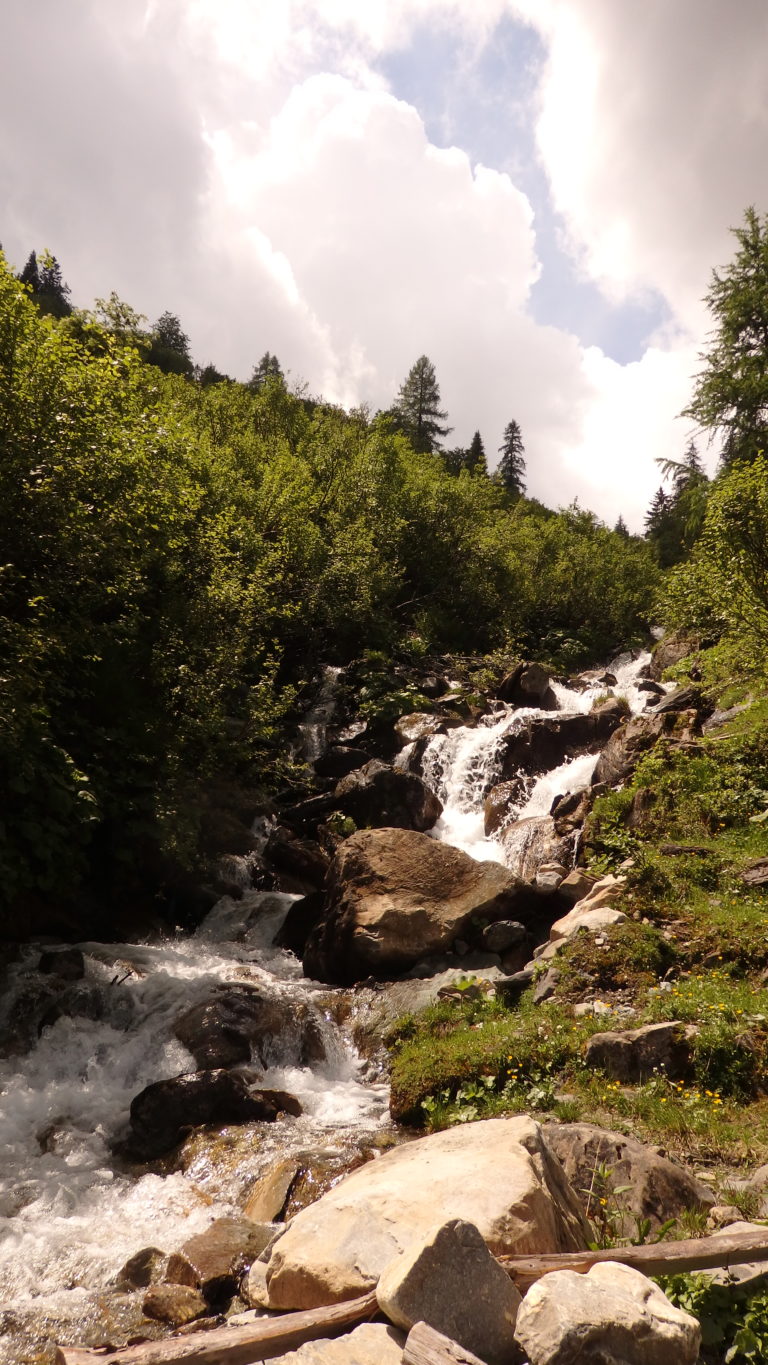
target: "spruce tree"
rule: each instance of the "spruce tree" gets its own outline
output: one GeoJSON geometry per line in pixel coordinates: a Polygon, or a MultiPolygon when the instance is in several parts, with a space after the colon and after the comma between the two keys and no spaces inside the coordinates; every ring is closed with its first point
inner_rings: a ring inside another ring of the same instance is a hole
{"type": "Polygon", "coordinates": [[[440,392],[433,365],[426,355],[422,355],[414,364],[400,389],[394,408],[396,416],[415,449],[420,452],[432,452],[441,450],[441,441],[452,429],[444,424],[448,413],[440,409],[440,392]]]}
{"type": "Polygon", "coordinates": [[[501,458],[495,474],[507,492],[522,496],[525,490],[525,469],[524,448],[519,424],[513,420],[505,427],[502,444],[499,449],[501,458]]]}
{"type": "Polygon", "coordinates": [[[38,265],[36,252],[33,250],[30,254],[24,267],[18,277],[21,282],[29,287],[33,296],[38,295],[40,284],[40,273],[38,265]]]}
{"type": "Polygon", "coordinates": [[[629,531],[622,515],[619,516],[614,527],[614,532],[619,535],[625,538],[629,538],[629,531]]]}
{"type": "Polygon", "coordinates": [[[479,431],[475,431],[471,442],[465,456],[464,467],[472,474],[487,474],[487,462],[483,442],[479,431]]]}
{"type": "Polygon", "coordinates": [[[253,392],[259,392],[270,378],[284,383],[284,375],[278,357],[266,350],[253,370],[248,386],[253,392]]]}

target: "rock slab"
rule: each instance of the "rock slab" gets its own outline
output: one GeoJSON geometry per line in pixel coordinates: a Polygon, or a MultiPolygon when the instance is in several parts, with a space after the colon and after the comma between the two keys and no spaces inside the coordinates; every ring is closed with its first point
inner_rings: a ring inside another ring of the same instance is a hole
{"type": "Polygon", "coordinates": [[[517,1319],[516,1337],[532,1365],[572,1365],[588,1361],[598,1365],[695,1365],[699,1355],[700,1329],[696,1319],[674,1307],[654,1282],[635,1270],[610,1260],[594,1266],[585,1276],[571,1271],[552,1272],[535,1283],[526,1294],[517,1319]]]}
{"type": "Polygon", "coordinates": [[[434,1227],[436,1210],[447,1220],[460,1219],[473,1223],[493,1254],[521,1254],[584,1249],[590,1234],[575,1194],[543,1138],[540,1126],[528,1117],[486,1120],[441,1132],[398,1147],[352,1173],[313,1204],[297,1214],[272,1249],[267,1269],[270,1307],[282,1309],[313,1308],[345,1300],[374,1288],[389,1262],[434,1227]]]}
{"type": "Polygon", "coordinates": [[[477,1228],[466,1221],[456,1219],[437,1225],[422,1238],[418,1239],[386,1268],[378,1284],[377,1297],[380,1308],[395,1325],[408,1330],[420,1320],[478,1355],[488,1365],[508,1365],[515,1352],[514,1329],[521,1298],[510,1278],[489,1251],[477,1228]]]}

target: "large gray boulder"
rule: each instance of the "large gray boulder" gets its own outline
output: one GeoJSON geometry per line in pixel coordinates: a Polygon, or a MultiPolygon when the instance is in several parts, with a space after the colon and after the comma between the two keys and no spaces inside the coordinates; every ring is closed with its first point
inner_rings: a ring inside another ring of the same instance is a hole
{"type": "Polygon", "coordinates": [[[634,716],[612,734],[598,758],[592,777],[592,786],[602,782],[612,787],[630,776],[641,756],[653,746],[670,727],[671,716],[657,715],[634,716]]]}
{"type": "Polygon", "coordinates": [[[529,718],[521,725],[514,723],[504,738],[500,769],[501,780],[511,780],[520,773],[539,774],[549,770],[578,755],[599,750],[606,742],[620,723],[620,716],[613,710],[599,713],[582,713],[529,718]]]}
{"type": "Polygon", "coordinates": [[[712,1191],[683,1167],[670,1160],[657,1148],[629,1136],[584,1123],[564,1124],[548,1123],[543,1130],[547,1144],[558,1158],[572,1187],[581,1196],[586,1212],[594,1213],[593,1199],[607,1198],[619,1225],[618,1230],[623,1237],[637,1236],[637,1220],[648,1220],[653,1231],[690,1209],[707,1209],[715,1203],[712,1191]],[[598,1170],[604,1173],[598,1180],[595,1174],[598,1170]]]}
{"type": "Polygon", "coordinates": [[[323,1338],[307,1342],[298,1348],[273,1360],[272,1365],[401,1365],[404,1340],[403,1335],[394,1328],[382,1323],[364,1323],[349,1333],[334,1339],[323,1338]]]}
{"type": "Polygon", "coordinates": [[[416,773],[401,771],[374,758],[361,768],[350,773],[337,784],[334,793],[334,804],[360,826],[378,826],[423,831],[431,829],[442,813],[442,803],[416,773]]]}
{"type": "Polygon", "coordinates": [[[488,1120],[457,1127],[400,1146],[353,1172],[317,1201],[297,1214],[272,1250],[266,1271],[270,1308],[303,1309],[345,1300],[373,1288],[391,1261],[434,1227],[436,1211],[446,1220],[459,1219],[474,1223],[493,1254],[518,1254],[585,1249],[590,1234],[576,1196],[542,1136],[540,1126],[527,1116],[488,1120]]]}
{"type": "Polygon", "coordinates": [[[415,832],[393,829],[360,831],[342,844],[332,862],[326,887],[327,907],[324,918],[310,934],[303,959],[305,973],[316,979],[347,985],[371,976],[383,978],[400,974],[424,957],[447,949],[476,916],[490,922],[501,919],[526,919],[540,911],[542,896],[535,897],[502,864],[476,861],[458,849],[415,832]]]}
{"type": "Polygon", "coordinates": [[[640,1083],[649,1079],[654,1072],[662,1071],[671,1079],[681,1078],[689,1073],[692,1057],[693,1043],[698,1031],[695,1026],[683,1024],[679,1021],[668,1021],[646,1025],[634,1030],[610,1031],[593,1035],[587,1044],[586,1063],[590,1069],[598,1068],[614,1079],[623,1082],[640,1083]]]}
{"type": "Polygon", "coordinates": [[[516,1336],[532,1365],[577,1365],[577,1361],[599,1365],[696,1365],[700,1344],[700,1329],[696,1319],[674,1307],[653,1281],[632,1268],[611,1261],[596,1264],[585,1276],[569,1270],[547,1274],[530,1288],[518,1313],[516,1336]]]}
{"type": "Polygon", "coordinates": [[[559,836],[551,816],[534,816],[515,821],[507,825],[498,836],[508,865],[526,882],[533,882],[543,864],[556,863],[567,867],[573,856],[573,836],[559,836]]]}
{"type": "Polygon", "coordinates": [[[379,1307],[395,1325],[408,1330],[421,1320],[477,1355],[488,1365],[508,1365],[515,1354],[514,1328],[521,1297],[508,1275],[488,1249],[479,1231],[473,1224],[456,1219],[435,1226],[423,1238],[419,1238],[386,1268],[376,1289],[379,1307]]]}

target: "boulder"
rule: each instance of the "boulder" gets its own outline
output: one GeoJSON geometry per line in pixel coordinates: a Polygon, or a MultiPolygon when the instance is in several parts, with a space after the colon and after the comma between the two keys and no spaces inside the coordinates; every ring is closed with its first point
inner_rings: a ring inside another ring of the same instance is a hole
{"type": "Polygon", "coordinates": [[[292,1053],[292,1060],[300,1065],[324,1059],[325,1053],[318,1021],[307,1007],[278,994],[269,994],[257,987],[225,984],[208,1000],[190,1008],[174,1024],[175,1035],[194,1057],[199,1070],[227,1067],[250,1062],[253,1049],[262,1065],[267,1065],[272,1058],[275,1040],[279,1039],[281,1061],[292,1053]]]}
{"type": "Polygon", "coordinates": [[[587,1044],[586,1061],[589,1068],[598,1068],[614,1079],[632,1083],[645,1081],[655,1071],[663,1071],[671,1080],[686,1076],[690,1071],[693,1043],[698,1031],[695,1026],[682,1024],[679,1020],[655,1024],[650,1024],[631,1031],[612,1031],[593,1035],[587,1044]]]}
{"type": "Polygon", "coordinates": [[[592,786],[602,783],[613,786],[630,776],[640,757],[655,744],[668,729],[667,717],[654,714],[633,717],[612,734],[599,756],[592,777],[592,786]]]}
{"type": "Polygon", "coordinates": [[[690,1209],[707,1209],[715,1202],[711,1190],[688,1171],[670,1160],[657,1148],[631,1137],[584,1123],[563,1124],[549,1123],[543,1129],[547,1143],[562,1164],[568,1181],[582,1200],[585,1212],[594,1214],[594,1206],[587,1208],[591,1198],[607,1197],[618,1222],[618,1234],[624,1237],[637,1236],[637,1220],[649,1220],[653,1231],[690,1209]],[[609,1173],[596,1183],[595,1172],[599,1169],[609,1173]]]}
{"type": "Polygon", "coordinates": [[[580,869],[573,869],[563,880],[558,888],[559,894],[571,902],[577,903],[584,899],[591,891],[598,879],[580,869]]]}
{"type": "Polygon", "coordinates": [[[638,691],[660,698],[666,695],[666,690],[663,685],[649,678],[638,680],[636,686],[638,691]]]}
{"type": "Polygon", "coordinates": [[[209,1302],[234,1292],[244,1272],[269,1244],[274,1235],[274,1230],[270,1224],[260,1224],[243,1217],[224,1217],[216,1219],[205,1231],[185,1241],[179,1253],[170,1256],[166,1276],[167,1283],[172,1284],[178,1280],[187,1285],[190,1281],[189,1270],[191,1266],[195,1286],[209,1302]]]}
{"type": "Polygon", "coordinates": [[[624,890],[626,880],[624,876],[608,873],[595,881],[585,896],[577,903],[579,910],[583,912],[611,905],[620,898],[624,890]]]}
{"type": "Polygon", "coordinates": [[[507,920],[502,920],[486,926],[482,931],[481,940],[482,946],[490,952],[502,954],[523,943],[527,935],[527,930],[519,921],[507,920]]]}
{"type": "Polygon", "coordinates": [[[567,870],[566,866],[559,862],[541,863],[536,872],[535,879],[536,885],[541,889],[547,891],[556,891],[566,876],[567,870]]]}
{"type": "Polygon", "coordinates": [[[384,978],[402,973],[426,955],[443,950],[455,941],[474,917],[490,920],[525,917],[520,911],[534,909],[517,879],[499,863],[476,861],[459,850],[411,830],[379,829],[358,832],[343,843],[332,863],[326,888],[327,908],[325,919],[311,932],[303,958],[305,972],[311,977],[346,986],[371,975],[384,978]]]}
{"type": "Polygon", "coordinates": [[[608,907],[582,908],[587,902],[577,904],[571,911],[553,924],[550,930],[549,942],[556,942],[570,938],[582,928],[592,932],[598,932],[612,925],[627,922],[627,915],[619,910],[608,907]]]}
{"type": "Polygon", "coordinates": [[[438,733],[444,733],[445,727],[440,718],[428,713],[417,712],[402,716],[395,724],[395,734],[401,747],[411,744],[423,739],[427,739],[438,733]]]}
{"type": "Polygon", "coordinates": [[[574,1365],[578,1360],[603,1365],[694,1365],[698,1358],[701,1335],[697,1319],[674,1307],[663,1293],[650,1279],[632,1268],[610,1261],[597,1264],[585,1275],[570,1271],[557,1271],[544,1276],[528,1290],[518,1314],[516,1336],[532,1365],[574,1365]]]}
{"type": "Polygon", "coordinates": [[[205,1299],[200,1292],[189,1286],[178,1284],[158,1284],[149,1288],[142,1301],[142,1310],[147,1317],[176,1326],[180,1326],[193,1321],[207,1313],[208,1307],[205,1299]]]}
{"type": "Polygon", "coordinates": [[[653,651],[648,672],[652,680],[660,681],[667,669],[672,667],[692,653],[700,648],[699,638],[675,633],[665,636],[658,642],[653,651]]]}
{"type": "Polygon", "coordinates": [[[567,865],[572,855],[572,836],[558,836],[552,816],[534,817],[514,821],[501,832],[500,839],[507,864],[526,882],[534,881],[542,864],[556,863],[567,865]]]}
{"type": "Polygon", "coordinates": [[[333,1339],[324,1338],[307,1342],[298,1348],[273,1360],[272,1365],[401,1365],[403,1354],[404,1336],[396,1329],[382,1323],[366,1323],[359,1326],[352,1332],[333,1339]]]}
{"type": "Polygon", "coordinates": [[[507,1273],[489,1251],[478,1229],[470,1222],[454,1219],[437,1225],[413,1243],[384,1270],[377,1287],[377,1299],[381,1309],[391,1322],[407,1331],[421,1320],[480,1357],[486,1365],[508,1365],[515,1354],[514,1328],[521,1298],[507,1273]]]}
{"type": "Polygon", "coordinates": [[[53,976],[60,980],[70,982],[80,980],[85,976],[85,959],[81,950],[76,948],[49,950],[42,952],[38,964],[38,971],[43,974],[53,976]]]}
{"type": "Polygon", "coordinates": [[[291,830],[278,826],[269,836],[264,851],[264,860],[281,874],[280,883],[281,889],[288,890],[310,891],[322,887],[330,861],[328,854],[315,840],[300,837],[291,830]],[[289,886],[285,880],[286,876],[291,881],[289,886]]]}
{"type": "Polygon", "coordinates": [[[334,794],[334,804],[360,826],[377,826],[422,831],[432,828],[442,812],[442,804],[437,797],[415,773],[402,771],[373,758],[362,768],[351,773],[337,784],[334,794]]]}
{"type": "Polygon", "coordinates": [[[273,1165],[252,1187],[244,1211],[246,1217],[257,1222],[272,1223],[282,1213],[292,1185],[298,1176],[300,1168],[298,1162],[292,1158],[285,1158],[273,1165]]]}
{"type": "Polygon", "coordinates": [[[128,1141],[129,1152],[143,1160],[151,1160],[172,1149],[191,1129],[203,1125],[275,1120],[281,1112],[299,1116],[302,1107],[294,1097],[279,1091],[259,1090],[257,1079],[244,1071],[202,1070],[150,1084],[133,1099],[130,1108],[131,1135],[128,1141]]]}
{"type": "Polygon", "coordinates": [[[314,892],[309,895],[302,897],[291,904],[284,920],[274,939],[274,946],[292,951],[298,957],[302,957],[310,933],[323,918],[325,903],[323,892],[314,892]]]}
{"type": "Polygon", "coordinates": [[[761,858],[748,865],[740,874],[740,880],[748,886],[762,886],[768,884],[768,858],[761,858]]]}
{"type": "Polygon", "coordinates": [[[551,688],[551,678],[547,670],[540,664],[523,662],[503,678],[497,689],[496,694],[499,700],[511,705],[523,707],[537,707],[557,710],[557,700],[551,688]]]}
{"type": "Polygon", "coordinates": [[[620,717],[612,711],[604,713],[579,713],[526,719],[522,723],[514,722],[504,737],[501,754],[500,777],[508,781],[521,773],[536,775],[560,766],[566,760],[602,747],[620,724],[620,717]]]}
{"type": "Polygon", "coordinates": [[[517,1254],[584,1249],[590,1234],[575,1195],[543,1139],[539,1125],[526,1117],[487,1120],[453,1128],[397,1147],[357,1170],[296,1216],[271,1251],[267,1275],[271,1308],[310,1308],[345,1300],[374,1287],[388,1264],[419,1236],[424,1236],[434,1225],[436,1209],[447,1220],[458,1218],[474,1223],[493,1254],[517,1254]]]}
{"type": "Polygon", "coordinates": [[[679,687],[668,693],[654,707],[654,715],[691,710],[698,712],[703,710],[702,694],[699,688],[688,686],[679,687]]]}
{"type": "Polygon", "coordinates": [[[155,1247],[146,1247],[133,1254],[119,1271],[114,1284],[119,1289],[129,1291],[133,1289],[145,1288],[162,1280],[168,1260],[167,1254],[155,1247]]]}
{"type": "Polygon", "coordinates": [[[327,749],[315,760],[314,767],[317,776],[338,780],[344,777],[349,773],[365,765],[372,755],[361,749],[346,745],[338,745],[327,749]]]}
{"type": "Polygon", "coordinates": [[[594,794],[586,788],[555,797],[549,812],[554,821],[556,833],[560,836],[572,834],[582,826],[592,806],[594,794]]]}
{"type": "Polygon", "coordinates": [[[495,784],[488,793],[484,802],[484,832],[487,837],[501,829],[510,817],[514,809],[522,804],[530,784],[523,776],[517,776],[507,781],[495,784]]]}

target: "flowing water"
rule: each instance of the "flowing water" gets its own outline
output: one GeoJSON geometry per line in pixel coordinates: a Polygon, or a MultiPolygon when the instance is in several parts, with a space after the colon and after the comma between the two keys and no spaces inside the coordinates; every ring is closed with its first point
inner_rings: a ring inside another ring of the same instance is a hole
{"type": "MultiPolygon", "coordinates": [[[[241,899],[223,898],[194,934],[151,943],[115,944],[83,943],[87,976],[64,989],[72,1008],[57,1018],[53,1009],[61,984],[38,972],[41,945],[27,945],[6,971],[0,1027],[5,1044],[0,1059],[0,1306],[12,1315],[33,1312],[75,1325],[87,1320],[88,1295],[110,1285],[125,1260],[145,1245],[173,1251],[214,1217],[241,1210],[249,1185],[279,1156],[316,1151],[340,1154],[351,1140],[371,1140],[387,1119],[387,1088],[364,1064],[333,1019],[333,992],[303,978],[297,958],[271,945],[294,896],[252,891],[249,859],[229,858],[225,876],[245,888],[241,899]],[[263,1088],[287,1090],[301,1101],[303,1116],[250,1126],[234,1145],[230,1160],[212,1160],[203,1142],[182,1167],[163,1175],[129,1167],[113,1150],[127,1132],[130,1101],[149,1083],[196,1070],[195,1060],[174,1036],[174,1021],[226,983],[254,986],[289,1003],[297,1020],[311,1011],[322,1039],[325,1061],[301,1065],[296,1031],[284,1030],[263,1059],[263,1088]]],[[[501,843],[483,834],[483,798],[496,779],[505,736],[544,710],[502,708],[473,727],[463,727],[431,740],[423,759],[423,778],[441,796],[445,809],[434,834],[478,858],[509,859],[501,843]]],[[[587,786],[596,757],[588,754],[525,784],[514,818],[545,817],[555,795],[587,786]]],[[[560,714],[589,711],[596,696],[609,690],[627,697],[633,711],[642,710],[648,698],[635,687],[647,656],[614,660],[615,687],[596,684],[581,692],[555,686],[560,714]]],[[[318,757],[335,701],[338,670],[328,670],[320,696],[303,729],[305,754],[318,757]]],[[[2,1350],[3,1319],[0,1315],[0,1361],[20,1359],[2,1350]]]]}

